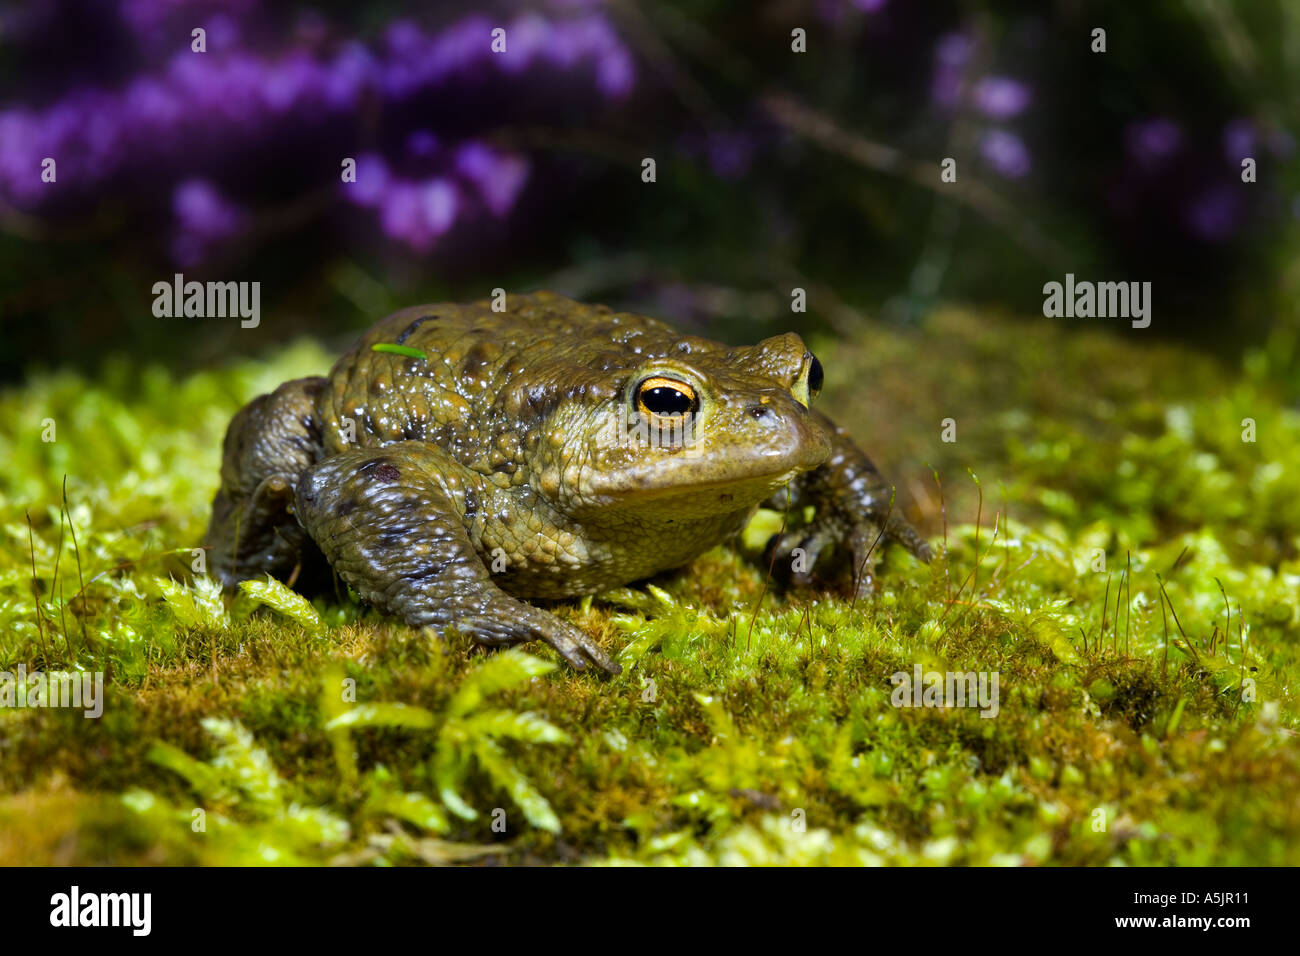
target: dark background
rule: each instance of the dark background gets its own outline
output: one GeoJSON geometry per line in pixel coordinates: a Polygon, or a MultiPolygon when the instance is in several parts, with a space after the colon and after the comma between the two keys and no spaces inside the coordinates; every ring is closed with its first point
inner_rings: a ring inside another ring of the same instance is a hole
{"type": "Polygon", "coordinates": [[[851,334],[865,322],[912,324],[942,300],[1074,329],[1108,322],[1125,335],[1186,339],[1228,358],[1252,347],[1295,387],[1300,193],[1296,170],[1294,63],[1300,52],[1300,5],[1279,0],[1244,2],[944,2],[937,0],[758,0],[754,2],[288,3],[122,1],[0,4],[0,380],[59,365],[92,370],[113,353],[160,361],[182,372],[305,334],[343,342],[392,308],[541,287],[656,314],[687,328],[740,342],[791,328],[851,334]],[[1081,279],[1153,282],[1154,323],[1140,334],[1120,319],[1043,320],[1043,284],[1069,272],[1081,279]],[[190,280],[261,281],[261,327],[241,330],[237,319],[156,319],[151,286],[178,272],[190,280]],[[342,157],[363,159],[359,183],[340,183],[342,157]],[[790,314],[790,288],[808,289],[808,314],[790,314]],[[939,183],[939,159],[958,159],[958,183],[939,183]],[[1257,159],[1257,183],[1241,183],[1241,157],[1257,159]],[[1092,28],[1107,29],[1107,53],[1090,52],[1092,28]],[[489,51],[494,26],[507,29],[506,54],[489,51]],[[41,159],[57,159],[57,183],[41,183],[41,159]],[[641,182],[641,158],[656,158],[658,182],[641,182]],[[807,53],[791,52],[791,30],[807,30],[807,53]],[[206,54],[190,50],[194,27],[206,29],[206,54]]]}

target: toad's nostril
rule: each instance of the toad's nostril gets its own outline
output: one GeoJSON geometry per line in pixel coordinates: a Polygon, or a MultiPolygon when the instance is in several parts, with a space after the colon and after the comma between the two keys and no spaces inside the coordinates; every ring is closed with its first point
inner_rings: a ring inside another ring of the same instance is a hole
{"type": "Polygon", "coordinates": [[[760,404],[757,404],[749,406],[748,411],[750,415],[757,419],[762,419],[768,416],[770,411],[766,406],[760,404]]]}

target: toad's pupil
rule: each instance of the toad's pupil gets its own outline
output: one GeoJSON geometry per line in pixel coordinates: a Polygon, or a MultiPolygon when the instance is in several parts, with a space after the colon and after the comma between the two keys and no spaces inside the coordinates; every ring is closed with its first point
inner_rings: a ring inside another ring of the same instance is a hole
{"type": "Polygon", "coordinates": [[[692,411],[693,402],[692,398],[679,390],[664,386],[658,386],[646,390],[642,395],[642,400],[646,408],[654,414],[669,416],[685,415],[692,411]]]}
{"type": "Polygon", "coordinates": [[[808,387],[810,392],[815,393],[820,391],[822,387],[824,379],[824,372],[821,362],[813,356],[808,373],[808,387]]]}

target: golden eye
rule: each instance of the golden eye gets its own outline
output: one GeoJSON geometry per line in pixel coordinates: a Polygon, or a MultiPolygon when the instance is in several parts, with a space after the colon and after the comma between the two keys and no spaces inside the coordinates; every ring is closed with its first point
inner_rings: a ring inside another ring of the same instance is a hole
{"type": "Polygon", "coordinates": [[[656,376],[642,381],[636,391],[637,408],[641,412],[663,417],[679,417],[698,412],[700,404],[699,399],[693,387],[682,381],[656,376]]]}

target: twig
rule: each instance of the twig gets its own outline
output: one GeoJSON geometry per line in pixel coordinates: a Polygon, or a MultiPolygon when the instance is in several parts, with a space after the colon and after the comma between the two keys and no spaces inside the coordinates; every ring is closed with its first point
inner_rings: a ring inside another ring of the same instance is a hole
{"type": "Polygon", "coordinates": [[[1064,248],[1017,212],[1016,208],[977,180],[966,178],[960,183],[942,183],[932,165],[911,160],[895,148],[871,141],[842,129],[827,116],[804,105],[790,95],[774,92],[760,97],[760,103],[775,120],[783,126],[812,140],[827,150],[837,153],[875,171],[904,178],[917,185],[967,206],[1005,232],[1037,258],[1063,269],[1068,259],[1064,248]]]}

